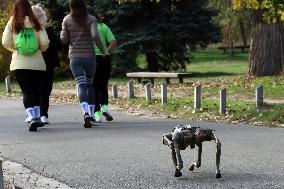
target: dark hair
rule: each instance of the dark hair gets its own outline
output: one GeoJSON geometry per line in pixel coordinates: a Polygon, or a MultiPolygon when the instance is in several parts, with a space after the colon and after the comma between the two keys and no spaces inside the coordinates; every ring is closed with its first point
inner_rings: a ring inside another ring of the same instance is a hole
{"type": "Polygon", "coordinates": [[[38,20],[35,15],[34,15],[30,4],[28,0],[16,0],[15,3],[14,7],[12,11],[13,20],[12,21],[12,27],[15,32],[18,33],[24,28],[24,22],[25,16],[28,16],[30,20],[31,23],[34,24],[34,28],[38,31],[42,29],[40,24],[38,20]]]}
{"type": "Polygon", "coordinates": [[[102,22],[103,21],[103,17],[101,17],[99,13],[97,13],[93,7],[89,6],[87,6],[87,10],[89,14],[96,17],[97,21],[98,22],[102,22]]]}
{"type": "Polygon", "coordinates": [[[81,27],[85,27],[86,25],[87,12],[86,5],[84,0],[69,0],[69,4],[71,16],[81,27]]]}

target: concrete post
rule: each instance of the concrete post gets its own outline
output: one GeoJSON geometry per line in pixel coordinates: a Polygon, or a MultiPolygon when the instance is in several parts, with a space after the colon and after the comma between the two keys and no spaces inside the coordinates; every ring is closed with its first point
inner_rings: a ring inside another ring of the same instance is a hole
{"type": "Polygon", "coordinates": [[[220,114],[222,114],[226,112],[226,89],[222,89],[221,91],[220,89],[220,114]]]}
{"type": "Polygon", "coordinates": [[[118,97],[117,88],[117,84],[114,84],[112,87],[112,94],[113,98],[117,98],[118,97]]]}
{"type": "Polygon", "coordinates": [[[201,85],[199,84],[195,86],[194,89],[194,109],[200,109],[201,107],[201,85]]]}
{"type": "Polygon", "coordinates": [[[146,101],[149,102],[151,101],[151,83],[149,82],[145,85],[145,89],[146,101]]]}
{"type": "Polygon", "coordinates": [[[133,80],[130,80],[128,83],[128,98],[134,98],[134,89],[133,80]]]}
{"type": "Polygon", "coordinates": [[[7,76],[5,79],[6,92],[9,93],[11,92],[11,85],[10,76],[7,76]]]}
{"type": "Polygon", "coordinates": [[[167,84],[166,83],[162,83],[161,86],[161,100],[162,104],[166,104],[167,102],[167,84]]]}
{"type": "Polygon", "coordinates": [[[257,87],[256,90],[256,107],[257,109],[263,106],[263,93],[264,95],[263,89],[263,85],[261,85],[257,87]]]}

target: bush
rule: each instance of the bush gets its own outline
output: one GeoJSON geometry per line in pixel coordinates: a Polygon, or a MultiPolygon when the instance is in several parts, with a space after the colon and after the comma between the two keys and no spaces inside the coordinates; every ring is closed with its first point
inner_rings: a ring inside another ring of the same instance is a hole
{"type": "MultiPolygon", "coordinates": [[[[0,47],[0,80],[1,82],[4,81],[5,77],[10,74],[9,68],[11,60],[11,53],[5,49],[1,44],[0,47]]],[[[12,8],[12,2],[9,1],[9,3],[3,3],[1,7],[0,8],[0,31],[2,31],[0,36],[2,40],[2,35],[5,27],[10,17],[9,13],[12,11],[10,11],[12,8]]]]}
{"type": "Polygon", "coordinates": [[[66,78],[73,78],[73,77],[68,61],[69,60],[65,60],[67,59],[61,57],[60,62],[60,67],[56,68],[55,70],[54,77],[57,78],[65,79],[66,78]]]}

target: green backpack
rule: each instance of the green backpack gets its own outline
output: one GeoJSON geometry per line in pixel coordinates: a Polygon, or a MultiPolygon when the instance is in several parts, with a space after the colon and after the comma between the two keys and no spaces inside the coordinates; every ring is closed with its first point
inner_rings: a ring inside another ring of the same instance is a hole
{"type": "Polygon", "coordinates": [[[38,48],[38,43],[34,32],[32,28],[23,28],[18,34],[15,41],[15,46],[17,50],[20,55],[29,56],[33,55],[37,52],[38,48]]]}

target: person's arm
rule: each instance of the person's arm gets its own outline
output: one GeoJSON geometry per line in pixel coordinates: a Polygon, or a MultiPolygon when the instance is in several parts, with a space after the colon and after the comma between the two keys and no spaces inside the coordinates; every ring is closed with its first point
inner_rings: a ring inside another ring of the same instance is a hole
{"type": "Polygon", "coordinates": [[[2,37],[2,43],[4,47],[8,50],[13,52],[14,51],[16,50],[14,45],[13,38],[13,32],[11,23],[12,19],[10,19],[5,27],[2,37]]]}
{"type": "Polygon", "coordinates": [[[109,45],[108,48],[109,53],[110,53],[111,55],[117,46],[117,41],[116,40],[112,40],[109,45]]]}
{"type": "Polygon", "coordinates": [[[108,50],[111,55],[117,46],[117,42],[112,32],[108,26],[106,25],[105,25],[107,29],[106,30],[106,40],[107,40],[109,44],[108,49],[108,50]]]}
{"type": "Polygon", "coordinates": [[[103,45],[101,41],[97,30],[96,21],[94,21],[91,25],[91,34],[92,38],[94,41],[96,45],[99,49],[103,55],[104,57],[106,53],[103,45]]]}
{"type": "Polygon", "coordinates": [[[68,29],[66,23],[66,16],[63,20],[62,25],[62,29],[60,34],[60,38],[63,44],[68,45],[69,43],[69,34],[68,29]]]}
{"type": "Polygon", "coordinates": [[[47,34],[46,30],[44,28],[36,33],[38,33],[38,38],[39,50],[42,52],[46,51],[49,46],[49,43],[50,41],[47,34]]]}

